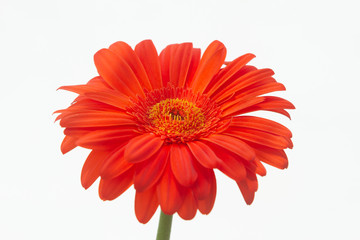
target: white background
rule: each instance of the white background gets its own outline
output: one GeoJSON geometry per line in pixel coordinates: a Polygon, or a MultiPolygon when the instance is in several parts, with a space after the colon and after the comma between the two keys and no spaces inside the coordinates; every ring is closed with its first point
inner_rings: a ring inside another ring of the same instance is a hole
{"type": "Polygon", "coordinates": [[[184,221],[175,215],[172,233],[172,240],[191,239],[226,239],[233,240],[277,239],[359,239],[360,194],[359,119],[360,19],[358,1],[264,1],[239,0],[235,1],[169,1],[105,0],[101,1],[39,0],[26,1],[0,0],[0,142],[0,239],[155,239],[159,211],[147,225],[138,223],[133,210],[134,190],[130,189],[115,201],[102,202],[97,195],[97,181],[87,192],[80,186],[80,171],[88,150],[77,149],[63,156],[59,148],[63,135],[62,130],[51,115],[53,111],[67,107],[76,95],[56,90],[59,86],[84,83],[97,74],[93,61],[93,53],[121,39],[132,46],[144,39],[152,39],[159,51],[168,44],[190,41],[203,50],[214,39],[222,41],[228,49],[227,61],[249,52],[256,54],[257,58],[251,62],[258,67],[271,67],[276,73],[275,78],[287,87],[287,92],[276,94],[292,101],[297,109],[291,112],[293,121],[274,114],[266,115],[288,126],[293,132],[294,149],[287,152],[290,160],[289,169],[282,171],[267,166],[268,175],[260,179],[260,186],[252,206],[246,206],[235,183],[218,173],[218,196],[213,210],[207,217],[199,214],[191,221],[184,221]]]}

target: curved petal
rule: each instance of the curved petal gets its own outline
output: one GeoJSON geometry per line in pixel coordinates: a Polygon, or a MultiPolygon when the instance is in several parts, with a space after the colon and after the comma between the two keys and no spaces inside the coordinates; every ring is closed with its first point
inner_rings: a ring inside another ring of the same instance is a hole
{"type": "Polygon", "coordinates": [[[97,76],[93,78],[88,81],[86,85],[89,86],[94,87],[100,89],[112,89],[111,86],[107,83],[106,82],[101,76],[97,76]]]}
{"type": "Polygon", "coordinates": [[[284,126],[274,121],[267,119],[259,117],[251,116],[238,116],[233,118],[230,127],[236,128],[238,127],[254,129],[286,137],[291,138],[292,134],[290,130],[284,126]]]}
{"type": "Polygon", "coordinates": [[[168,45],[165,49],[164,48],[161,52],[159,56],[161,68],[161,72],[163,85],[165,88],[170,80],[170,70],[171,59],[179,44],[170,44],[172,45],[168,45]]]}
{"type": "Polygon", "coordinates": [[[211,87],[207,93],[209,96],[211,95],[224,84],[227,84],[227,82],[233,75],[239,71],[250,61],[255,57],[255,55],[248,53],[236,59],[228,64],[219,74],[214,80],[215,81],[213,86],[211,87]]]}
{"type": "Polygon", "coordinates": [[[127,43],[120,41],[118,41],[110,46],[109,49],[119,56],[125,60],[132,70],[140,83],[141,86],[149,90],[152,90],[152,87],[148,78],[145,70],[140,60],[133,50],[127,43]]]}
{"type": "Polygon", "coordinates": [[[265,96],[261,97],[264,99],[263,101],[254,105],[241,110],[235,113],[232,114],[235,115],[239,115],[251,112],[263,110],[261,111],[269,111],[279,113],[289,118],[290,120],[290,114],[285,110],[283,109],[293,109],[295,108],[291,103],[286,100],[282,99],[284,101],[282,102],[276,100],[274,101],[269,99],[270,96],[265,96]]]}
{"type": "Polygon", "coordinates": [[[170,148],[169,146],[163,146],[158,152],[158,153],[154,155],[149,159],[143,162],[138,164],[135,172],[134,181],[134,186],[137,191],[141,192],[146,190],[157,182],[162,175],[168,161],[169,156],[170,148]]]}
{"type": "Polygon", "coordinates": [[[222,134],[233,136],[237,138],[255,143],[273,148],[277,149],[281,149],[292,148],[292,144],[289,138],[282,136],[280,136],[265,132],[252,129],[244,128],[236,127],[238,128],[229,128],[222,134]]]}
{"type": "Polygon", "coordinates": [[[170,74],[170,82],[176,87],[184,87],[189,67],[191,61],[192,53],[193,46],[192,43],[182,43],[184,44],[179,44],[175,52],[174,51],[174,56],[171,58],[170,69],[169,68],[170,74]]]}
{"type": "Polygon", "coordinates": [[[216,100],[218,102],[219,102],[235,92],[236,92],[264,79],[271,77],[274,73],[273,70],[269,69],[260,69],[252,71],[251,71],[241,76],[223,89],[223,90],[219,92],[215,92],[217,93],[211,97],[216,100]]]}
{"type": "MultiPolygon", "coordinates": [[[[246,170],[259,175],[261,176],[265,176],[267,172],[264,166],[259,159],[259,158],[256,157],[253,162],[244,162],[244,164],[246,168],[246,170]]],[[[237,179],[236,181],[238,181],[237,179]]]]}
{"type": "Polygon", "coordinates": [[[81,95],[87,92],[92,91],[95,89],[100,90],[108,90],[112,88],[104,81],[102,77],[98,76],[93,78],[86,84],[82,85],[78,85],[62,86],[57,89],[58,90],[64,90],[76,93],[80,95],[81,95]]]}
{"type": "Polygon", "coordinates": [[[257,84],[251,86],[246,89],[244,89],[240,92],[237,93],[235,97],[237,101],[246,100],[254,97],[273,92],[278,91],[282,91],[286,90],[283,84],[279,83],[275,81],[271,78],[267,79],[265,79],[257,84]]]}
{"type": "Polygon", "coordinates": [[[233,105],[223,110],[222,115],[223,117],[232,116],[236,116],[238,112],[242,110],[255,105],[264,101],[264,98],[262,97],[258,97],[254,98],[245,100],[241,99],[238,101],[232,101],[233,105]]]}
{"type": "MultiPolygon", "coordinates": [[[[248,65],[245,65],[238,71],[226,81],[226,84],[223,84],[216,89],[212,94],[208,94],[208,91],[214,87],[216,83],[217,76],[220,74],[222,70],[219,71],[218,75],[217,74],[209,84],[206,89],[204,93],[211,97],[215,96],[220,92],[221,92],[225,89],[230,85],[232,85],[234,81],[236,81],[241,77],[244,75],[249,73],[250,72],[255,71],[258,69],[256,67],[248,65]]],[[[230,97],[227,97],[223,99],[226,99],[230,97]]],[[[224,101],[226,100],[221,100],[224,101]]]]}
{"type": "Polygon", "coordinates": [[[201,59],[193,80],[191,86],[190,86],[196,94],[197,92],[201,94],[205,89],[213,77],[219,70],[223,64],[226,56],[226,48],[222,43],[218,41],[213,41],[208,47],[205,51],[201,59]]]}
{"type": "Polygon", "coordinates": [[[208,169],[201,166],[198,166],[198,177],[196,182],[192,187],[193,192],[196,199],[200,200],[207,199],[211,193],[212,192],[211,188],[213,187],[213,182],[215,177],[214,172],[212,169],[208,169]]]}
{"type": "Polygon", "coordinates": [[[184,193],[183,195],[184,190],[182,188],[177,182],[171,170],[170,165],[169,163],[164,171],[164,172],[162,177],[157,185],[157,195],[161,208],[162,211],[166,214],[171,215],[175,213],[181,206],[183,202],[184,193]]]}
{"type": "Polygon", "coordinates": [[[234,137],[221,134],[214,134],[206,138],[203,138],[203,140],[213,143],[235,154],[248,161],[250,161],[254,160],[255,156],[255,154],[252,148],[250,147],[245,143],[239,139],[234,137]]]}
{"type": "Polygon", "coordinates": [[[200,164],[203,166],[207,168],[215,168],[218,166],[218,162],[219,160],[215,153],[213,151],[205,142],[201,141],[193,141],[191,142],[187,142],[187,144],[192,153],[200,164]]]}
{"type": "Polygon", "coordinates": [[[130,140],[126,147],[124,156],[127,161],[131,163],[137,163],[148,159],[154,155],[162,146],[164,142],[160,137],[153,135],[155,134],[143,134],[136,137],[130,140]]]}
{"type": "Polygon", "coordinates": [[[65,116],[61,119],[60,124],[63,127],[102,127],[111,126],[130,125],[134,125],[136,124],[130,115],[126,113],[122,112],[117,112],[95,111],[90,112],[80,112],[65,116]]]}
{"type": "Polygon", "coordinates": [[[133,180],[134,168],[132,168],[115,178],[111,179],[102,179],[100,180],[99,189],[99,195],[102,200],[112,200],[118,197],[124,192],[133,184],[133,180]]]}
{"type": "Polygon", "coordinates": [[[242,181],[238,181],[237,184],[241,192],[246,203],[249,205],[253,202],[255,196],[255,192],[250,190],[247,185],[246,182],[246,180],[240,180],[242,181]]]}
{"type": "Polygon", "coordinates": [[[145,40],[137,44],[135,48],[135,52],[139,58],[146,72],[153,89],[155,89],[162,88],[163,84],[162,86],[161,70],[159,58],[155,47],[152,41],[150,40],[145,40]]]}
{"type": "Polygon", "coordinates": [[[284,99],[279,97],[269,96],[264,96],[265,99],[262,105],[267,105],[272,107],[270,108],[277,109],[295,109],[295,106],[290,102],[284,99]]]}
{"type": "Polygon", "coordinates": [[[136,76],[130,67],[123,59],[118,57],[115,53],[107,49],[101,49],[94,55],[94,59],[96,67],[99,73],[103,78],[110,86],[118,91],[127,95],[135,98],[138,94],[144,97],[145,96],[142,88],[136,76]]]}
{"type": "Polygon", "coordinates": [[[131,128],[129,129],[125,128],[120,128],[118,129],[103,129],[91,131],[85,135],[79,137],[76,143],[77,145],[85,148],[96,149],[108,149],[116,147],[121,145],[138,135],[131,128]]]}
{"type": "Polygon", "coordinates": [[[182,205],[178,211],[179,216],[185,220],[190,220],[194,218],[196,214],[197,208],[197,203],[192,191],[189,189],[188,188],[186,192],[184,195],[184,201],[182,205]]]}
{"type": "Polygon", "coordinates": [[[263,96],[264,101],[248,108],[242,110],[236,113],[241,114],[255,111],[262,110],[277,112],[286,116],[290,119],[290,116],[287,111],[283,110],[286,109],[295,109],[295,107],[293,104],[286,100],[278,97],[268,96],[263,96]]]}
{"type": "Polygon", "coordinates": [[[61,152],[64,154],[70,151],[76,147],[77,147],[76,143],[77,139],[69,136],[65,136],[61,144],[61,152]]]}
{"type": "Polygon", "coordinates": [[[211,185],[210,190],[210,192],[206,198],[202,199],[197,199],[198,208],[201,213],[204,214],[209,214],[211,211],[213,207],[215,202],[217,189],[216,188],[216,179],[214,174],[212,170],[210,172],[209,179],[208,179],[211,185]]]}
{"type": "Polygon", "coordinates": [[[284,151],[285,150],[275,149],[271,148],[262,146],[260,145],[252,144],[252,146],[255,152],[258,159],[263,162],[280,169],[284,169],[288,167],[288,159],[284,151]]]}
{"type": "Polygon", "coordinates": [[[187,187],[190,186],[196,181],[197,177],[197,173],[193,165],[194,158],[186,144],[173,144],[171,145],[170,154],[170,158],[171,168],[175,177],[180,184],[187,187]]]}
{"type": "Polygon", "coordinates": [[[97,101],[87,98],[89,97],[81,96],[81,99],[78,99],[73,102],[67,109],[57,111],[56,113],[61,113],[62,117],[60,118],[62,118],[67,115],[76,113],[91,112],[101,111],[114,112],[122,112],[118,107],[114,107],[110,105],[97,101]]]}
{"type": "Polygon", "coordinates": [[[187,87],[191,86],[194,79],[194,76],[197,70],[198,66],[200,62],[201,54],[201,50],[197,48],[193,48],[192,51],[191,60],[188,71],[186,79],[186,83],[185,86],[187,87]]]}
{"type": "MultiPolygon", "coordinates": [[[[220,161],[218,169],[228,176],[236,181],[238,181],[245,178],[246,176],[246,169],[245,164],[249,162],[245,163],[235,155],[232,154],[227,151],[218,151],[217,153],[219,157],[223,161],[220,161]]],[[[251,164],[253,161],[250,162],[251,164]]]]}
{"type": "Polygon", "coordinates": [[[99,91],[100,90],[96,91],[88,92],[84,93],[84,96],[96,101],[97,101],[116,107],[125,110],[127,106],[129,103],[129,97],[124,94],[121,93],[114,90],[105,90],[99,91]]]}
{"type": "Polygon", "coordinates": [[[68,91],[82,95],[86,93],[87,92],[97,89],[99,90],[100,89],[93,86],[85,85],[71,85],[69,86],[62,86],[57,89],[59,90],[63,90],[68,91]]]}
{"type": "Polygon", "coordinates": [[[103,164],[104,160],[105,160],[109,153],[106,151],[99,151],[93,150],[88,156],[83,166],[81,174],[81,182],[82,186],[86,189],[90,187],[96,180],[100,175],[100,170],[103,164]]]}
{"type": "Polygon", "coordinates": [[[144,224],[148,222],[151,219],[159,205],[158,198],[157,200],[156,188],[154,187],[143,192],[137,191],[136,190],[135,201],[135,213],[138,220],[140,222],[144,224]]]}
{"type": "Polygon", "coordinates": [[[125,146],[124,146],[117,149],[109,155],[109,157],[105,160],[100,172],[100,176],[105,179],[111,179],[116,177],[120,175],[132,167],[133,165],[126,161],[124,157],[125,146]]]}
{"type": "Polygon", "coordinates": [[[265,176],[267,172],[264,166],[258,158],[256,158],[254,162],[256,166],[255,173],[260,175],[261,176],[265,176]]]}
{"type": "Polygon", "coordinates": [[[257,190],[258,184],[256,175],[253,173],[248,172],[248,176],[245,180],[237,181],[237,184],[244,198],[245,202],[249,205],[252,203],[254,199],[255,193],[257,190]]]}

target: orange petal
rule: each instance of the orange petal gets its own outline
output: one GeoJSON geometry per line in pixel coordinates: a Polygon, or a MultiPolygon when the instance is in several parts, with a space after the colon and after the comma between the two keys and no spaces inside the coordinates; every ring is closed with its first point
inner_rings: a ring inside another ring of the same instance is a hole
{"type": "Polygon", "coordinates": [[[274,74],[273,70],[269,69],[257,69],[259,70],[251,71],[241,76],[223,89],[219,92],[215,92],[217,93],[211,97],[219,102],[235,92],[239,91],[244,88],[249,86],[262,80],[270,77],[274,74]]]}
{"type": "Polygon", "coordinates": [[[61,111],[65,114],[65,115],[70,114],[88,112],[104,111],[109,112],[122,112],[119,108],[108,105],[101,102],[90,99],[88,97],[80,96],[80,99],[75,100],[67,109],[61,111]]]}
{"type": "Polygon", "coordinates": [[[144,192],[136,191],[135,200],[135,213],[138,220],[140,222],[144,224],[148,222],[151,219],[159,205],[158,199],[157,198],[156,189],[157,188],[153,187],[144,192]]]}
{"type": "Polygon", "coordinates": [[[215,181],[215,177],[214,172],[212,169],[207,169],[203,167],[199,166],[198,169],[198,177],[196,182],[192,187],[195,198],[199,200],[207,199],[211,193],[213,185],[212,183],[215,181]]]}
{"type": "Polygon", "coordinates": [[[267,172],[266,171],[265,167],[264,166],[257,157],[254,162],[256,166],[255,173],[260,175],[261,176],[265,176],[267,172]]]}
{"type": "Polygon", "coordinates": [[[149,90],[152,90],[152,87],[148,78],[145,70],[139,58],[128,44],[124,42],[118,41],[110,46],[109,49],[115,53],[119,57],[124,59],[130,67],[134,73],[141,85],[142,86],[149,90]]]}
{"type": "Polygon", "coordinates": [[[244,109],[237,112],[235,113],[238,115],[251,112],[262,110],[276,112],[281,114],[284,115],[290,119],[290,114],[285,110],[283,109],[295,109],[294,105],[293,105],[288,101],[284,99],[276,97],[270,96],[265,96],[261,97],[264,99],[263,101],[250,107],[244,109]]]}
{"type": "Polygon", "coordinates": [[[165,88],[170,80],[170,68],[171,60],[177,48],[178,48],[179,44],[173,44],[169,45],[164,49],[160,52],[159,58],[161,66],[161,72],[163,85],[165,88]]]}
{"type": "Polygon", "coordinates": [[[209,195],[204,199],[197,199],[198,207],[199,211],[203,214],[209,214],[211,211],[214,205],[216,196],[216,190],[217,192],[216,185],[216,181],[215,176],[213,173],[209,179],[211,186],[210,190],[211,190],[209,195]]]}
{"type": "Polygon", "coordinates": [[[248,177],[244,180],[238,181],[237,184],[244,198],[245,202],[249,205],[253,202],[255,196],[255,192],[257,191],[258,184],[257,179],[255,174],[253,173],[248,172],[248,177]]]}
{"type": "Polygon", "coordinates": [[[247,184],[250,190],[256,192],[258,189],[258,183],[256,174],[248,171],[247,174],[247,180],[246,178],[247,184]]]}
{"type": "Polygon", "coordinates": [[[286,137],[291,138],[292,134],[290,130],[284,126],[274,121],[269,120],[264,118],[251,116],[238,116],[233,118],[230,127],[236,128],[239,127],[254,129],[286,137]]]}
{"type": "Polygon", "coordinates": [[[85,148],[96,149],[108,149],[116,147],[121,145],[128,141],[130,140],[128,139],[134,138],[137,134],[131,129],[124,129],[121,128],[117,129],[106,129],[90,131],[89,133],[83,136],[80,136],[76,143],[78,145],[85,148]]]}
{"type": "Polygon", "coordinates": [[[295,106],[290,102],[284,99],[278,97],[270,96],[264,96],[265,99],[262,105],[271,105],[271,108],[276,109],[274,108],[289,109],[295,109],[295,106]]]}
{"type": "Polygon", "coordinates": [[[289,138],[272,134],[267,132],[259,131],[254,129],[242,128],[239,127],[235,128],[228,128],[223,134],[229,135],[244,140],[263,145],[269,147],[277,149],[281,149],[292,148],[292,143],[291,143],[289,138]]]}
{"type": "Polygon", "coordinates": [[[81,182],[82,186],[86,189],[90,187],[100,175],[100,170],[104,161],[108,155],[109,153],[106,151],[99,151],[93,150],[88,156],[83,166],[81,174],[81,182]]]}
{"type": "Polygon", "coordinates": [[[221,150],[216,153],[221,160],[219,163],[218,169],[228,176],[236,181],[238,181],[245,178],[246,176],[246,168],[244,162],[236,155],[232,154],[225,150],[221,151],[221,150]]]}
{"type": "Polygon", "coordinates": [[[100,145],[105,145],[105,146],[102,147],[106,147],[106,145],[118,145],[119,146],[120,144],[125,142],[137,135],[133,130],[132,128],[119,128],[121,127],[116,128],[102,129],[90,131],[86,135],[80,136],[76,143],[77,144],[85,148],[95,148],[99,146],[100,145]]]}
{"type": "Polygon", "coordinates": [[[245,143],[239,139],[234,137],[220,134],[214,134],[204,139],[202,140],[204,140],[215,144],[241,157],[246,160],[251,161],[255,158],[255,154],[252,148],[250,147],[245,143]]]}
{"type": "Polygon", "coordinates": [[[146,72],[153,89],[155,89],[162,88],[163,84],[162,86],[161,70],[159,58],[155,47],[152,41],[150,40],[145,40],[137,44],[135,48],[135,52],[139,58],[146,72]]]}
{"type": "Polygon", "coordinates": [[[189,188],[184,195],[184,201],[182,205],[178,211],[179,216],[185,220],[190,220],[194,218],[196,214],[197,208],[197,203],[192,191],[189,188]]]}
{"type": "Polygon", "coordinates": [[[135,98],[137,94],[144,96],[143,90],[136,76],[128,64],[123,59],[118,57],[115,53],[107,49],[101,49],[94,55],[94,59],[96,67],[99,73],[103,78],[110,86],[118,91],[127,95],[135,98]]]}
{"type": "Polygon", "coordinates": [[[191,86],[194,79],[194,76],[197,70],[198,66],[200,62],[201,52],[201,50],[197,48],[193,48],[192,50],[191,61],[189,66],[187,75],[186,80],[186,87],[187,87],[191,86]]]}
{"type": "Polygon", "coordinates": [[[124,146],[117,149],[109,155],[107,159],[104,162],[100,172],[101,177],[105,179],[111,179],[116,177],[120,175],[132,167],[134,165],[127,162],[124,157],[125,146],[124,146]]]}
{"type": "Polygon", "coordinates": [[[183,202],[184,191],[181,187],[177,182],[171,170],[170,165],[171,164],[168,164],[164,172],[162,177],[157,185],[157,195],[162,211],[166,214],[171,215],[175,213],[181,206],[183,202]]]}
{"type": "MultiPolygon", "coordinates": [[[[264,101],[264,98],[262,97],[257,97],[255,98],[243,100],[243,99],[236,100],[231,102],[233,105],[225,109],[224,109],[222,113],[223,117],[231,116],[235,116],[238,115],[237,112],[260,103],[264,101]]],[[[223,109],[223,106],[222,107],[223,109]]]]}
{"type": "Polygon", "coordinates": [[[76,93],[81,95],[85,93],[94,89],[94,87],[86,85],[72,85],[70,86],[62,86],[57,89],[60,90],[64,90],[76,93]]]}
{"type": "Polygon", "coordinates": [[[58,89],[60,89],[74,92],[80,94],[89,98],[93,100],[101,102],[121,109],[125,109],[129,102],[129,97],[117,91],[111,89],[105,88],[103,89],[96,87],[88,85],[74,85],[72,86],[63,86],[58,89]]]}
{"type": "Polygon", "coordinates": [[[171,145],[170,154],[170,158],[171,168],[173,172],[175,177],[180,184],[184,186],[190,186],[196,181],[197,177],[197,173],[193,165],[194,158],[186,144],[173,144],[171,145]]]}
{"type": "Polygon", "coordinates": [[[273,92],[278,91],[282,91],[286,90],[283,84],[276,82],[271,78],[268,78],[246,89],[244,89],[236,94],[235,98],[240,100],[241,99],[246,100],[251,98],[254,97],[273,92]]]}
{"type": "Polygon", "coordinates": [[[129,103],[129,97],[124,94],[121,93],[114,90],[101,90],[103,91],[96,90],[98,91],[87,92],[83,95],[93,100],[101,102],[121,109],[126,109],[126,108],[129,103]]]}
{"type": "Polygon", "coordinates": [[[131,116],[126,113],[122,112],[117,112],[95,111],[90,112],[80,112],[65,116],[61,119],[60,124],[63,127],[96,127],[109,126],[130,125],[135,125],[135,123],[131,116]]]}
{"type": "Polygon", "coordinates": [[[135,163],[143,161],[148,159],[156,153],[162,146],[164,142],[160,137],[153,135],[155,134],[143,134],[134,138],[130,140],[126,147],[124,156],[127,161],[131,163],[135,163]]]}
{"type": "Polygon", "coordinates": [[[213,41],[208,47],[205,51],[201,59],[193,80],[191,87],[195,93],[199,92],[201,95],[213,77],[219,70],[223,64],[226,54],[226,48],[222,43],[218,41],[213,41]]]}
{"type": "Polygon", "coordinates": [[[64,130],[64,134],[67,136],[72,137],[76,139],[82,136],[87,134],[93,130],[95,129],[91,128],[67,128],[65,129],[64,130]]]}
{"type": "Polygon", "coordinates": [[[184,44],[179,44],[174,53],[174,55],[171,59],[170,67],[169,72],[170,70],[170,82],[176,87],[184,87],[188,71],[192,56],[192,51],[193,47],[192,43],[182,43],[184,44]]]}
{"type": "Polygon", "coordinates": [[[107,83],[106,82],[101,76],[97,76],[93,78],[88,81],[87,84],[89,86],[95,87],[99,89],[100,88],[108,89],[112,89],[110,85],[107,83]]]}
{"type": "Polygon", "coordinates": [[[246,203],[249,205],[253,202],[255,195],[255,191],[251,191],[247,185],[246,182],[246,180],[240,180],[242,181],[238,181],[237,184],[241,192],[246,203]]]}
{"type": "Polygon", "coordinates": [[[163,146],[159,151],[159,152],[146,161],[138,164],[136,170],[134,178],[134,186],[136,190],[141,192],[146,190],[157,182],[162,175],[168,161],[170,147],[168,146],[163,146]]]}
{"type": "MultiPolygon", "coordinates": [[[[225,89],[227,89],[229,85],[232,85],[234,81],[236,81],[242,76],[249,73],[250,72],[255,71],[258,69],[256,67],[248,65],[245,65],[238,71],[226,81],[226,84],[223,84],[216,89],[211,95],[207,93],[214,87],[217,81],[216,81],[218,76],[219,76],[224,69],[224,68],[219,71],[218,75],[215,76],[211,81],[207,87],[204,93],[207,94],[209,95],[207,96],[214,96],[225,89]]],[[[226,99],[228,98],[223,98],[226,99]]]]}
{"type": "Polygon", "coordinates": [[[239,71],[250,61],[256,56],[254,55],[249,53],[242,56],[229,63],[219,74],[214,80],[215,82],[213,86],[209,90],[207,93],[208,95],[212,95],[216,90],[224,84],[227,84],[227,82],[233,75],[239,71]]]}
{"type": "Polygon", "coordinates": [[[107,90],[112,88],[105,82],[105,81],[102,77],[98,76],[97,76],[88,81],[88,83],[84,85],[80,85],[62,86],[57,89],[60,90],[65,90],[73,92],[79,94],[84,94],[85,92],[92,91],[95,89],[100,90],[107,90]]]}
{"type": "Polygon", "coordinates": [[[259,145],[252,145],[258,159],[263,162],[280,169],[284,169],[288,167],[288,159],[284,151],[284,150],[270,148],[259,145]]]}
{"type": "MultiPolygon", "coordinates": [[[[247,171],[254,173],[255,173],[261,176],[265,176],[266,174],[267,173],[265,168],[258,158],[256,157],[254,161],[250,162],[244,162],[245,168],[246,166],[247,171]]],[[[237,179],[236,181],[238,181],[237,179]]]]}
{"type": "Polygon", "coordinates": [[[62,142],[61,147],[61,152],[64,154],[70,151],[76,147],[77,147],[76,143],[77,139],[72,137],[66,136],[65,136],[62,142]]]}
{"type": "Polygon", "coordinates": [[[201,141],[194,141],[190,142],[187,142],[187,144],[192,153],[200,164],[205,167],[208,168],[216,168],[219,159],[213,151],[205,142],[201,141]]]}
{"type": "Polygon", "coordinates": [[[102,200],[112,200],[118,197],[124,192],[133,184],[133,180],[134,168],[132,168],[115,178],[111,179],[102,179],[100,180],[99,189],[99,195],[102,200]]]}

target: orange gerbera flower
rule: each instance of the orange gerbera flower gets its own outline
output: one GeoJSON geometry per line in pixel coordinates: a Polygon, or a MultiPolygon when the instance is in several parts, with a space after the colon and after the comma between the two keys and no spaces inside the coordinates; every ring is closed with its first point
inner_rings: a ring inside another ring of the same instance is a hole
{"type": "Polygon", "coordinates": [[[213,41],[200,58],[200,49],[194,48],[192,43],[175,44],[167,46],[159,56],[151,40],[146,40],[139,43],[134,50],[124,42],[116,42],[107,49],[102,49],[95,54],[94,59],[99,75],[84,85],[66,86],[59,88],[79,94],[71,106],[66,109],[57,111],[61,126],[65,128],[65,136],[61,149],[64,154],[78,146],[93,150],[87,158],[82,170],[81,183],[86,190],[100,176],[99,193],[102,200],[113,200],[133,185],[136,191],[135,202],[135,212],[138,220],[144,224],[150,220],[159,205],[165,214],[171,215],[177,212],[184,220],[192,219],[198,210],[207,215],[212,209],[216,195],[216,181],[213,169],[218,169],[236,182],[247,204],[251,204],[258,186],[256,174],[263,176],[267,173],[262,162],[284,170],[289,163],[283,149],[292,148],[291,133],[286,127],[267,119],[242,114],[262,110],[273,111],[290,117],[286,109],[294,109],[293,105],[282,98],[262,95],[275,91],[286,89],[273,78],[274,72],[270,69],[258,69],[246,64],[256,56],[252,54],[246,54],[230,62],[224,62],[227,50],[220,41],[213,41]]]}

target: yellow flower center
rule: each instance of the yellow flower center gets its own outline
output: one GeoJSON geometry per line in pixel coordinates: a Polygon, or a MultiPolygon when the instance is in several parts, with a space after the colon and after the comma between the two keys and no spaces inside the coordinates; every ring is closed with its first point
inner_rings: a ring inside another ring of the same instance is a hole
{"type": "Polygon", "coordinates": [[[163,138],[166,144],[179,143],[183,143],[206,137],[213,133],[218,132],[226,125],[221,121],[221,109],[205,95],[195,94],[189,89],[176,88],[172,87],[157,89],[147,93],[145,98],[138,97],[137,99],[133,99],[131,104],[126,109],[128,114],[132,115],[137,123],[137,127],[136,131],[140,133],[152,133],[163,138]]]}
{"type": "Polygon", "coordinates": [[[205,126],[205,116],[201,108],[198,108],[195,104],[184,99],[174,98],[176,99],[166,99],[159,102],[151,107],[148,112],[148,117],[152,125],[160,131],[172,135],[180,135],[184,136],[189,135],[199,130],[205,126]]]}

